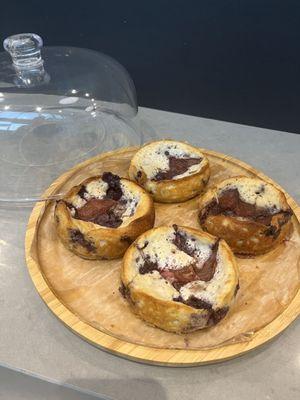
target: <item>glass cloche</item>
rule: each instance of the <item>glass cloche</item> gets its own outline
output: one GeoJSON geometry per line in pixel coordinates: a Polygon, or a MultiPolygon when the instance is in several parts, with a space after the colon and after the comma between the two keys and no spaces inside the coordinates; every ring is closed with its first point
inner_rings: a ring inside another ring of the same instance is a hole
{"type": "Polygon", "coordinates": [[[0,158],[1,170],[0,205],[9,202],[25,204],[41,199],[41,194],[54,179],[73,165],[96,154],[119,147],[141,144],[155,135],[151,129],[136,116],[138,111],[135,87],[128,73],[118,62],[106,55],[92,50],[69,47],[43,47],[42,39],[36,34],[26,33],[9,37],[3,42],[6,52],[0,53],[0,158]]]}

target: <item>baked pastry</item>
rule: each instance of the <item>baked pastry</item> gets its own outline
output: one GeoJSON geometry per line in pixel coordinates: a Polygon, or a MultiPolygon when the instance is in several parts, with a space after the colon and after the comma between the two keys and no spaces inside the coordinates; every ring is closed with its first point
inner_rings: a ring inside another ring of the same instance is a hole
{"type": "Polygon", "coordinates": [[[224,180],[216,186],[208,191],[200,200],[200,212],[199,217],[202,228],[212,234],[224,239],[235,253],[243,255],[257,255],[262,254],[268,251],[288,237],[292,227],[291,217],[292,212],[283,193],[272,185],[260,179],[239,176],[224,180]]]}
{"type": "Polygon", "coordinates": [[[204,232],[190,228],[173,225],[173,227],[163,226],[149,230],[140,236],[125,253],[121,273],[121,292],[128,300],[136,314],[149,323],[167,331],[179,333],[192,331],[208,327],[216,324],[226,315],[238,289],[238,268],[233,254],[225,242],[204,232]]]}
{"type": "Polygon", "coordinates": [[[148,193],[137,184],[106,171],[102,176],[89,178],[77,186],[73,187],[63,200],[57,202],[55,210],[55,218],[58,234],[65,246],[78,255],[88,259],[112,259],[121,257],[132,242],[143,232],[153,227],[155,214],[153,202],[148,193]]]}
{"type": "Polygon", "coordinates": [[[144,146],[136,152],[131,161],[129,169],[129,176],[147,190],[153,197],[155,201],[169,203],[185,201],[199,194],[203,189],[209,180],[210,172],[208,159],[197,148],[185,143],[171,140],[163,140],[150,143],[144,146]]]}

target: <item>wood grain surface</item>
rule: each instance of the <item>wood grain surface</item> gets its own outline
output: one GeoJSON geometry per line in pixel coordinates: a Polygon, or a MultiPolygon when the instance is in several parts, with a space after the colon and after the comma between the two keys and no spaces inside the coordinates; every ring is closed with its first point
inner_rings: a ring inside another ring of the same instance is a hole
{"type": "MultiPolygon", "coordinates": [[[[94,345],[112,353],[126,358],[145,363],[179,367],[188,366],[193,366],[208,363],[218,362],[239,356],[269,341],[285,329],[300,313],[300,290],[280,315],[253,335],[249,341],[225,345],[210,349],[160,349],[132,343],[122,340],[95,328],[83,320],[63,304],[52,289],[42,272],[39,263],[32,255],[32,248],[38,247],[38,242],[36,232],[40,217],[45,207],[44,202],[39,202],[35,206],[30,217],[27,229],[25,241],[26,260],[29,272],[36,289],[51,311],[69,328],[85,340],[94,345]]],[[[277,184],[257,170],[241,161],[217,152],[201,149],[209,157],[214,157],[229,165],[237,165],[249,173],[270,182],[284,192],[298,222],[300,217],[300,208],[293,199],[277,184]]],[[[126,148],[99,155],[76,166],[57,179],[46,191],[43,196],[45,198],[58,192],[61,186],[71,175],[92,163],[120,155],[126,152],[135,150],[138,148],[126,148]]]]}

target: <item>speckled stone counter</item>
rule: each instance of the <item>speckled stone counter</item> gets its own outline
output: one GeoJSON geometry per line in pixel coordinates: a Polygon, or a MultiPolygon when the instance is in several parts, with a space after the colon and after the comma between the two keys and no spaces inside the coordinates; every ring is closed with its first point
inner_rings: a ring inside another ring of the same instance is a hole
{"type": "MultiPolygon", "coordinates": [[[[24,235],[31,208],[0,208],[0,364],[18,370],[64,385],[71,385],[88,392],[119,400],[164,399],[180,400],[204,398],[208,400],[268,399],[277,400],[292,400],[300,397],[300,323],[299,319],[271,343],[242,357],[219,364],[190,368],[169,368],[145,365],[125,360],[95,348],[68,331],[50,312],[39,297],[33,286],[27,271],[24,258],[24,235]]],[[[141,108],[140,115],[145,121],[151,124],[159,136],[187,140],[196,145],[228,154],[243,160],[268,175],[279,183],[299,202],[300,198],[299,174],[300,168],[300,136],[293,134],[263,129],[141,108]]]]}

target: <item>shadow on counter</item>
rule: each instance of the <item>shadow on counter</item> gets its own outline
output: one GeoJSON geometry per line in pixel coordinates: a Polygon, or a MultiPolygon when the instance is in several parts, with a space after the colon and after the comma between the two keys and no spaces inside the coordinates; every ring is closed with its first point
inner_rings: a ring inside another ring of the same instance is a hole
{"type": "Polygon", "coordinates": [[[41,379],[18,372],[4,367],[0,367],[0,400],[89,400],[98,399],[107,400],[107,397],[100,397],[84,393],[72,388],[66,387],[53,383],[47,382],[41,379]]]}

